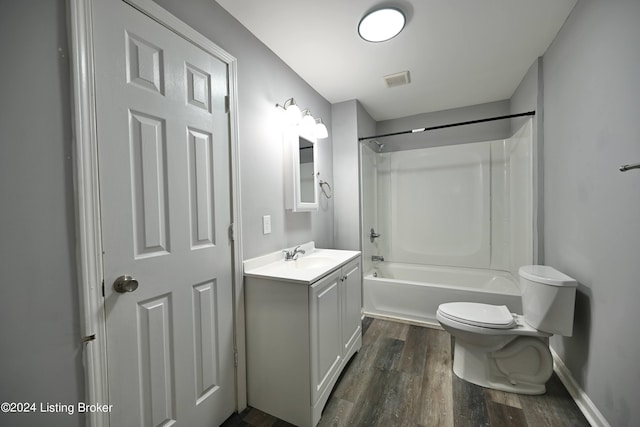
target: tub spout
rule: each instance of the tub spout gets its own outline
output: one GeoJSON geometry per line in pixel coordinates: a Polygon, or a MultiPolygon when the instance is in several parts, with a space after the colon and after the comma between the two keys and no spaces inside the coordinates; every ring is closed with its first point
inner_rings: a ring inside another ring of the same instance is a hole
{"type": "Polygon", "coordinates": [[[377,255],[373,255],[371,258],[372,261],[384,261],[384,257],[382,256],[377,255]]]}

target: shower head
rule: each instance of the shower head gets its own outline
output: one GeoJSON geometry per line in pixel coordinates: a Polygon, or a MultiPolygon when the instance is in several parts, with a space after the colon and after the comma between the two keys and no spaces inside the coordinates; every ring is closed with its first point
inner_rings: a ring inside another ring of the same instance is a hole
{"type": "Polygon", "coordinates": [[[380,142],[376,140],[369,141],[375,143],[378,147],[377,151],[380,152],[381,152],[385,144],[380,142]]]}

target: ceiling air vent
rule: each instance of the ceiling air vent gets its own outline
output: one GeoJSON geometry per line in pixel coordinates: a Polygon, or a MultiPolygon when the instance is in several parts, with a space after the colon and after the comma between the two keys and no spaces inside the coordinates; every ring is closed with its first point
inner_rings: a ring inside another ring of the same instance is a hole
{"type": "Polygon", "coordinates": [[[385,84],[389,88],[405,85],[410,83],[410,79],[409,70],[385,76],[384,77],[385,84]]]}

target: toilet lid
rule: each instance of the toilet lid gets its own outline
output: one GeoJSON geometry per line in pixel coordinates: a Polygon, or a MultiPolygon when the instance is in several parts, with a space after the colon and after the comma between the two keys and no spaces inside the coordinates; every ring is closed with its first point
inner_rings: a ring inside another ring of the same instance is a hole
{"type": "Polygon", "coordinates": [[[480,303],[462,302],[449,303],[441,304],[438,310],[443,316],[452,320],[475,326],[499,329],[508,329],[513,328],[516,324],[513,316],[508,308],[504,305],[499,306],[480,303]]]}

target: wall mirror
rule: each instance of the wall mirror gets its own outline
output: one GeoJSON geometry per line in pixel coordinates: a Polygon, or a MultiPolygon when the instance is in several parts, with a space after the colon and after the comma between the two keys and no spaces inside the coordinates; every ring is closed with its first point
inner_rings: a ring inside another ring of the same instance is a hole
{"type": "Polygon", "coordinates": [[[287,142],[285,149],[285,169],[286,173],[285,180],[285,196],[286,208],[295,212],[316,211],[318,208],[318,181],[317,162],[318,158],[316,138],[305,132],[303,126],[295,126],[290,129],[286,138],[287,142]]]}

